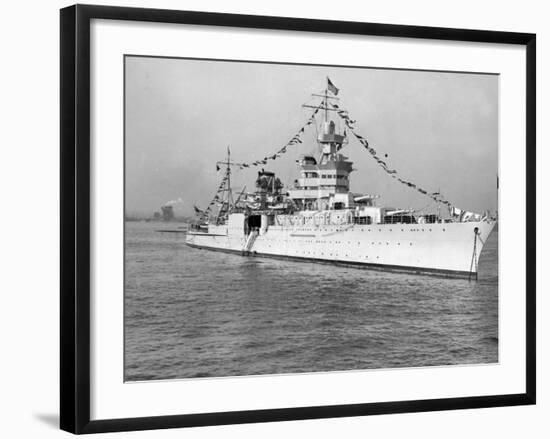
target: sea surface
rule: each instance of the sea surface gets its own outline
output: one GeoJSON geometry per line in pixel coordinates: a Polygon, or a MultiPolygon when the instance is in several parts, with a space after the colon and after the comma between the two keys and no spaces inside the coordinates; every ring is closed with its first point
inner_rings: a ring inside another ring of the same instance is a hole
{"type": "Polygon", "coordinates": [[[377,271],[306,262],[283,261],[200,250],[186,247],[184,233],[161,233],[156,230],[182,226],[177,224],[126,222],[125,279],[125,381],[135,381],[200,377],[212,377],[386,368],[491,363],[498,362],[498,232],[495,227],[479,259],[479,281],[377,271]]]}

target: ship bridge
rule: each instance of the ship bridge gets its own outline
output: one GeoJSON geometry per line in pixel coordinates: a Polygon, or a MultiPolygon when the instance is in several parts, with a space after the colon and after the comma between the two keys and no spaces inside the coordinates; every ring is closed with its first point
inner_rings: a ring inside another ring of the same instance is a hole
{"type": "Polygon", "coordinates": [[[352,162],[348,161],[346,157],[338,152],[346,140],[345,135],[337,134],[334,122],[325,120],[317,140],[321,151],[318,160],[313,156],[302,156],[298,162],[300,169],[300,176],[294,183],[294,188],[289,191],[289,196],[300,209],[309,210],[343,209],[353,207],[354,203],[354,197],[349,191],[349,175],[352,171],[352,162]]]}

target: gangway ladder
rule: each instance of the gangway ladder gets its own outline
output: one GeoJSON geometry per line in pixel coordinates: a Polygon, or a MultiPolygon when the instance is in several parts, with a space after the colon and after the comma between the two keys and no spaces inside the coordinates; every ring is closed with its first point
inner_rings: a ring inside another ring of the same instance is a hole
{"type": "Polygon", "coordinates": [[[243,255],[249,255],[252,248],[257,237],[259,233],[257,230],[252,230],[248,236],[242,252],[243,252],[243,255]]]}

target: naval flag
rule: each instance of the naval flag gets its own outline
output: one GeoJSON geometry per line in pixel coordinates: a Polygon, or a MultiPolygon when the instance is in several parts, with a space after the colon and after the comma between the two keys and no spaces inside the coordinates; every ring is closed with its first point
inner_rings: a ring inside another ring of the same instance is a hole
{"type": "Polygon", "coordinates": [[[338,94],[339,90],[331,81],[329,77],[327,75],[327,89],[336,96],[338,94]]]}

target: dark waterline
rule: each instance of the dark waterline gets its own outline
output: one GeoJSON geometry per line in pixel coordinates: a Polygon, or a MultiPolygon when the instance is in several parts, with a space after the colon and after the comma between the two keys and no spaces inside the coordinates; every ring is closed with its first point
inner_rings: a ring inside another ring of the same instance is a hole
{"type": "Polygon", "coordinates": [[[491,233],[480,259],[478,281],[376,271],[314,263],[255,258],[189,248],[184,244],[185,234],[155,232],[159,224],[128,222],[126,226],[125,320],[125,381],[201,377],[209,377],[444,365],[494,363],[498,361],[498,230],[491,233]]]}

